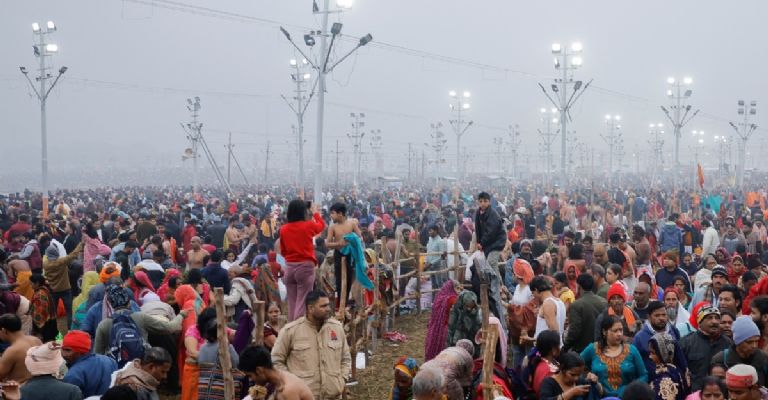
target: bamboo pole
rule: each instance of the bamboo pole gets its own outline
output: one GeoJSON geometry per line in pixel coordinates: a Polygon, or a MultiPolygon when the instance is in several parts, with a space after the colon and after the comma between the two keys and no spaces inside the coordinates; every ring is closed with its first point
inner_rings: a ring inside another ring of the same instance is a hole
{"type": "Polygon", "coordinates": [[[421,314],[421,283],[422,265],[420,261],[420,252],[419,231],[415,230],[416,237],[415,238],[417,246],[417,249],[415,257],[416,263],[415,267],[416,277],[416,300],[417,314],[421,314]]]}
{"type": "Polygon", "coordinates": [[[489,312],[488,293],[488,283],[481,283],[480,288],[480,295],[482,318],[482,332],[487,332],[489,324],[489,318],[490,310],[489,312]]]}
{"type": "Polygon", "coordinates": [[[495,360],[496,347],[496,343],[498,339],[498,332],[495,328],[488,330],[484,330],[483,344],[484,348],[483,355],[483,377],[482,381],[483,385],[483,399],[491,400],[495,397],[494,393],[493,372],[495,360]]]}
{"type": "Polygon", "coordinates": [[[453,244],[454,250],[453,248],[454,266],[455,270],[454,274],[454,278],[457,282],[461,283],[463,280],[463,276],[460,275],[460,255],[459,248],[458,231],[459,231],[458,227],[459,223],[457,218],[457,222],[454,227],[453,234],[453,244]]]}
{"type": "Polygon", "coordinates": [[[226,315],[224,305],[224,297],[223,288],[219,287],[214,289],[216,303],[215,304],[217,324],[217,337],[220,360],[224,382],[224,393],[225,399],[235,399],[234,388],[234,381],[232,373],[232,361],[229,355],[229,342],[226,330],[227,326],[226,321],[226,315]]]}
{"type": "Polygon", "coordinates": [[[341,287],[339,291],[341,293],[341,297],[339,300],[339,309],[336,311],[338,316],[340,312],[340,322],[344,324],[346,313],[346,304],[348,295],[347,290],[347,267],[346,258],[339,254],[342,258],[341,259],[341,287]]]}
{"type": "MultiPolygon", "coordinates": [[[[399,301],[400,279],[399,272],[400,274],[400,262],[402,242],[402,231],[397,231],[396,236],[397,246],[395,252],[395,259],[392,266],[393,270],[393,278],[392,282],[393,286],[393,303],[397,303],[399,301]]],[[[393,311],[389,313],[389,319],[390,323],[386,331],[395,330],[397,309],[393,309],[393,311]]]]}

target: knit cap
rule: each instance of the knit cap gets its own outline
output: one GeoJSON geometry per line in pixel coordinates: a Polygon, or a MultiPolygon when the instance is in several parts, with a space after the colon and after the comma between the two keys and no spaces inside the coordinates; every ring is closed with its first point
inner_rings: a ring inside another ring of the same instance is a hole
{"type": "Polygon", "coordinates": [[[751,338],[760,336],[760,332],[757,326],[754,322],[750,316],[739,316],[734,322],[732,327],[734,343],[738,345],[751,338]]]}

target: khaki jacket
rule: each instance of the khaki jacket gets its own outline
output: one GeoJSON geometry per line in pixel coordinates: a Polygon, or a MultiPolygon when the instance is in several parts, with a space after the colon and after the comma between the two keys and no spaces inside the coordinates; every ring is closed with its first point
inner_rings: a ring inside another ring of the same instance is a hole
{"type": "Polygon", "coordinates": [[[316,400],[340,399],[345,387],[345,379],[349,375],[351,367],[351,359],[349,347],[347,343],[342,324],[334,319],[328,319],[319,331],[303,317],[286,325],[280,332],[272,351],[272,359],[276,369],[287,371],[304,380],[308,385],[316,400]]]}

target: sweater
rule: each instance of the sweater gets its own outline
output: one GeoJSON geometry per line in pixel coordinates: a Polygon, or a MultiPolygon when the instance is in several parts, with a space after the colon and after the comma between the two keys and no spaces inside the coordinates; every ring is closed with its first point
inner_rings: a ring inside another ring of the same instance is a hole
{"type": "Polygon", "coordinates": [[[46,261],[43,265],[43,273],[51,288],[52,292],[59,292],[71,290],[71,286],[69,278],[69,265],[79,256],[80,251],[77,249],[69,255],[52,260],[46,261]]]}
{"type": "Polygon", "coordinates": [[[312,261],[316,266],[317,262],[314,250],[313,241],[313,237],[321,233],[325,228],[325,223],[319,213],[314,213],[313,220],[307,221],[300,221],[287,223],[280,228],[280,252],[285,258],[287,262],[297,262],[312,261]]]}
{"type": "Polygon", "coordinates": [[[112,373],[117,370],[117,363],[111,358],[103,355],[87,354],[76,360],[74,364],[70,366],[63,380],[65,382],[79,387],[84,397],[97,396],[102,395],[110,386],[112,373]]]}

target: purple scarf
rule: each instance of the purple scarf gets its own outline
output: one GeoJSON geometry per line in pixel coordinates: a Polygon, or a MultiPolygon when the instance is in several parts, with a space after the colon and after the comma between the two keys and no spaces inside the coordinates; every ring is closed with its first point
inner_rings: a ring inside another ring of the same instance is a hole
{"type": "Polygon", "coordinates": [[[449,280],[443,286],[436,296],[433,305],[431,316],[428,325],[428,333],[425,342],[425,361],[429,361],[439,354],[447,345],[448,327],[446,323],[446,317],[450,309],[449,305],[450,299],[457,297],[453,281],[449,280]]]}

